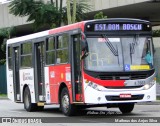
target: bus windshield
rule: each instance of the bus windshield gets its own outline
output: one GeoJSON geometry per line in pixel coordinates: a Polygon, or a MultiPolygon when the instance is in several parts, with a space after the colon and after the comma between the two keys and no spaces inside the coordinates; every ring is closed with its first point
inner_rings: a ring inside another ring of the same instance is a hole
{"type": "Polygon", "coordinates": [[[93,71],[123,71],[140,70],[147,70],[152,68],[153,60],[152,46],[151,42],[151,38],[142,36],[131,36],[111,37],[103,36],[99,37],[89,37],[87,38],[88,46],[88,55],[85,59],[85,69],[93,71]]]}

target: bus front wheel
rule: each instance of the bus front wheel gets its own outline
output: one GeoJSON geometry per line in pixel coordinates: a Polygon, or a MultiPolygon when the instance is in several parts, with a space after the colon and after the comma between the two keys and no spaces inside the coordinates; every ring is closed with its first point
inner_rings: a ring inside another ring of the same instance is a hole
{"type": "Polygon", "coordinates": [[[29,112],[34,111],[35,111],[36,107],[36,104],[35,103],[31,103],[31,98],[30,91],[28,87],[26,87],[24,91],[23,99],[24,103],[24,109],[29,112]]]}
{"type": "Polygon", "coordinates": [[[134,107],[134,103],[122,103],[118,105],[119,108],[121,112],[125,114],[130,113],[131,113],[134,107]]]}
{"type": "Polygon", "coordinates": [[[71,116],[75,114],[76,113],[75,109],[76,111],[75,105],[71,104],[70,101],[69,93],[67,88],[63,88],[61,92],[61,99],[60,103],[61,109],[64,115],[69,116],[71,116]]]}

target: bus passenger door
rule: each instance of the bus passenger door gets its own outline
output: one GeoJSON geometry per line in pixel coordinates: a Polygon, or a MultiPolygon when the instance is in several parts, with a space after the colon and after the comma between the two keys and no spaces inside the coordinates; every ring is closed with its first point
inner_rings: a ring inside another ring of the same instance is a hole
{"type": "Polygon", "coordinates": [[[35,53],[34,51],[35,57],[34,56],[35,60],[34,58],[35,62],[35,68],[34,66],[35,70],[35,82],[36,94],[36,98],[37,102],[41,101],[45,101],[45,91],[44,76],[44,41],[40,42],[34,44],[35,53]]]}
{"type": "Polygon", "coordinates": [[[13,77],[14,91],[14,97],[15,101],[20,101],[21,100],[20,93],[20,81],[19,78],[20,80],[19,75],[19,64],[20,66],[19,61],[19,56],[20,52],[19,51],[19,47],[17,46],[18,47],[13,47],[13,77]]]}
{"type": "Polygon", "coordinates": [[[73,97],[73,102],[78,102],[82,101],[82,89],[81,74],[81,64],[80,57],[81,53],[80,38],[80,34],[75,34],[77,35],[72,35],[71,38],[71,46],[72,44],[71,49],[71,73],[72,71],[71,76],[72,85],[73,89],[72,88],[73,95],[72,93],[73,97]]]}

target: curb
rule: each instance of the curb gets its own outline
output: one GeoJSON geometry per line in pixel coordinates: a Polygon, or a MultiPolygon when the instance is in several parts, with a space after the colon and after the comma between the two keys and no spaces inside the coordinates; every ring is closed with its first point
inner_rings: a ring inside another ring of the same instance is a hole
{"type": "Polygon", "coordinates": [[[6,97],[0,97],[0,100],[10,100],[6,97]]]}

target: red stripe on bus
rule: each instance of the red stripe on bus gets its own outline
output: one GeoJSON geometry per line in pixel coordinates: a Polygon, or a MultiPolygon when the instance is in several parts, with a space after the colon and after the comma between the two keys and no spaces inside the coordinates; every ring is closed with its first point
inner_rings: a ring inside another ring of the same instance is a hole
{"type": "Polygon", "coordinates": [[[67,31],[69,30],[73,30],[79,28],[83,29],[81,30],[84,31],[84,22],[79,22],[81,23],[77,23],[69,25],[68,25],[61,27],[50,30],[49,29],[49,34],[54,34],[67,31]]]}
{"type": "Polygon", "coordinates": [[[119,87],[124,86],[124,84],[125,80],[102,80],[95,78],[92,77],[84,73],[84,78],[88,80],[89,81],[91,81],[102,86],[107,87],[118,87],[121,86],[119,87]]]}

